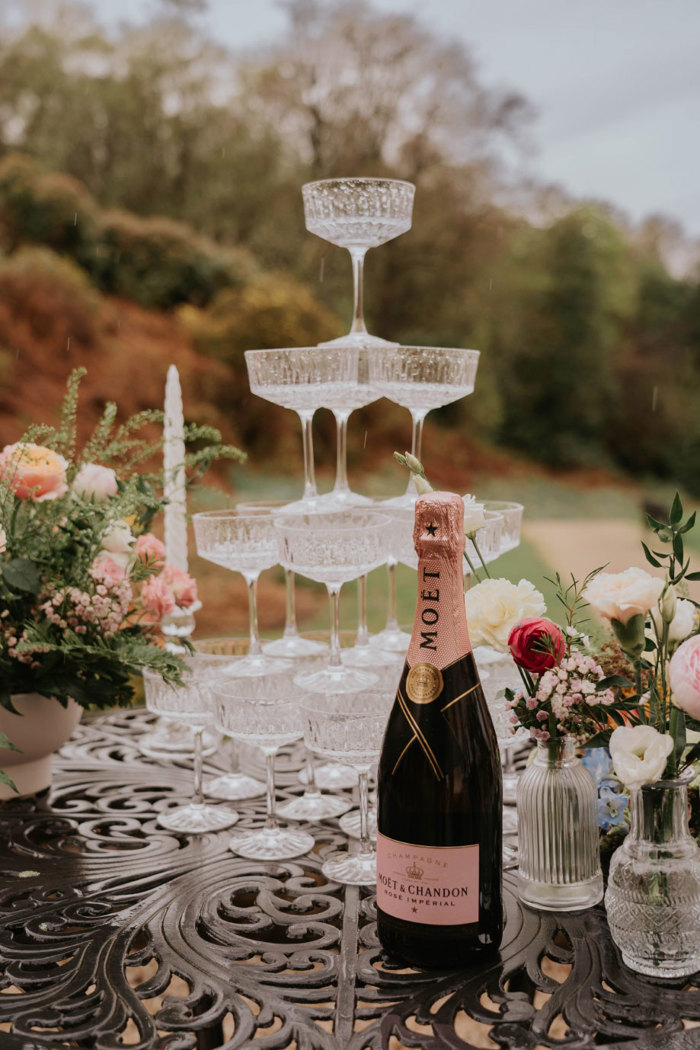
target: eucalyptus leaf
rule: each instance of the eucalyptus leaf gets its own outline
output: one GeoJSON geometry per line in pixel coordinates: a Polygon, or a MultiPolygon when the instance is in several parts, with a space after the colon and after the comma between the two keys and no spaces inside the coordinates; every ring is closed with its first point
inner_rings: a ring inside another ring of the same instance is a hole
{"type": "Polygon", "coordinates": [[[6,772],[0,770],[0,783],[1,783],[9,787],[14,792],[18,793],[18,790],[14,782],[6,772]]]}
{"type": "Polygon", "coordinates": [[[619,675],[611,675],[599,681],[596,687],[596,691],[600,692],[612,687],[627,688],[634,688],[635,683],[626,677],[619,675]]]}
{"type": "Polygon", "coordinates": [[[39,572],[34,562],[25,558],[13,558],[5,564],[2,571],[6,583],[12,590],[25,592],[34,595],[38,594],[41,583],[39,572]]]}
{"type": "Polygon", "coordinates": [[[679,528],[678,533],[684,534],[690,531],[694,527],[696,519],[696,513],[694,510],[687,521],[683,526],[679,528]]]}
{"type": "Polygon", "coordinates": [[[684,556],[684,547],[682,537],[680,534],[676,534],[673,539],[673,551],[676,559],[682,563],[684,556]]]}
{"type": "Polygon", "coordinates": [[[652,554],[647,545],[642,541],[642,545],[646,559],[652,566],[657,567],[661,567],[661,562],[656,559],[652,554]]]}

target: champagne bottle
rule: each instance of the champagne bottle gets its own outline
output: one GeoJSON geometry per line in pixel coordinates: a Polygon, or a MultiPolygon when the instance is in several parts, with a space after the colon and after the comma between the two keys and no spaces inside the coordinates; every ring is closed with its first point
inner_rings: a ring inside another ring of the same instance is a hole
{"type": "Polygon", "coordinates": [[[479,956],[498,949],[502,933],[502,849],[501,770],[498,745],[469,642],[463,588],[464,513],[462,499],[453,493],[430,492],[416,501],[414,541],[419,558],[417,608],[407,658],[384,736],[378,774],[377,920],[380,943],[391,958],[412,965],[443,968],[469,964],[479,956]]]}

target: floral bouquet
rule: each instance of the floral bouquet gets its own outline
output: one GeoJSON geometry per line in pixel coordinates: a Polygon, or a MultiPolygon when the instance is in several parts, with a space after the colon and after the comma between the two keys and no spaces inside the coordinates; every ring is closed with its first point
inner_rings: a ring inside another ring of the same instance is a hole
{"type": "MultiPolygon", "coordinates": [[[[162,421],[162,412],[145,411],[118,425],[115,405],[109,404],[90,438],[78,451],[76,420],[79,382],[85,370],[75,370],[69,381],[59,427],[36,426],[0,453],[0,705],[12,711],[12,694],[36,693],[59,700],[65,706],[72,697],[80,706],[106,707],[128,703],[134,694],[130,678],[148,666],[169,681],[178,680],[182,661],[160,645],[153,628],[165,614],[177,608],[192,609],[197,601],[196,584],[187,574],[165,564],[164,546],[150,531],[151,524],[166,502],[162,494],[162,476],[142,469],[161,444],[144,438],[144,427],[162,421]]],[[[185,458],[190,480],[201,475],[213,458],[242,456],[238,450],[222,445],[217,430],[189,425],[185,438],[202,446],[185,458]]]]}

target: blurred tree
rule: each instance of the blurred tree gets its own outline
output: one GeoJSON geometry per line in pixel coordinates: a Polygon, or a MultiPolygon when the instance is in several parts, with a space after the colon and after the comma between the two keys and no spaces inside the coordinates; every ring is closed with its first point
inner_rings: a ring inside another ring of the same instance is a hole
{"type": "Polygon", "coordinates": [[[502,291],[500,308],[507,313],[504,325],[499,314],[493,318],[504,411],[501,439],[523,452],[555,466],[594,465],[614,460],[606,446],[606,421],[620,394],[615,372],[622,323],[635,309],[636,286],[629,252],[615,227],[592,208],[581,208],[543,230],[527,229],[515,241],[511,280],[502,291]]]}

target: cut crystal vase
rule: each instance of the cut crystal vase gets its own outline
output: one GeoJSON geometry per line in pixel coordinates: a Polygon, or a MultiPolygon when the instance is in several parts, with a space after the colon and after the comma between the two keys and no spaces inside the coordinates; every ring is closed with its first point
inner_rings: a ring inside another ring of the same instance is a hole
{"type": "Polygon", "coordinates": [[[690,833],[688,825],[688,785],[692,779],[692,774],[686,778],[658,781],[631,792],[631,826],[625,840],[612,856],[605,900],[611,934],[627,966],[642,974],[667,978],[686,976],[700,970],[700,849],[690,833]]]}

